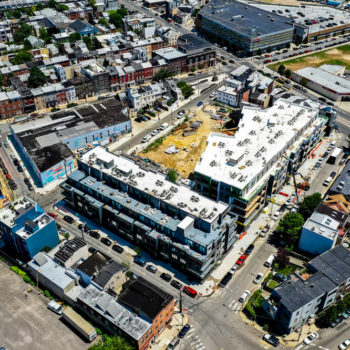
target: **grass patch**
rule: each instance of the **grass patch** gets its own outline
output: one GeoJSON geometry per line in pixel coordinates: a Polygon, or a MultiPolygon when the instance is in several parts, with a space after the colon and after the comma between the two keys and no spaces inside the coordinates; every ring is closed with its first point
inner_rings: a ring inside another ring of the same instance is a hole
{"type": "Polygon", "coordinates": [[[350,53],[350,45],[343,45],[345,46],[340,46],[336,48],[341,51],[343,53],[350,53]]]}
{"type": "Polygon", "coordinates": [[[292,265],[287,265],[282,268],[280,268],[278,263],[275,263],[274,266],[275,271],[286,276],[287,276],[291,273],[296,269],[296,267],[292,265]]]}
{"type": "Polygon", "coordinates": [[[147,147],[143,152],[143,153],[147,153],[154,150],[157,150],[163,142],[166,137],[164,136],[165,137],[161,137],[157,139],[152,143],[148,146],[147,147]]]}
{"type": "Polygon", "coordinates": [[[271,290],[275,288],[279,283],[276,281],[272,280],[271,279],[267,285],[267,288],[271,289],[271,290]]]}

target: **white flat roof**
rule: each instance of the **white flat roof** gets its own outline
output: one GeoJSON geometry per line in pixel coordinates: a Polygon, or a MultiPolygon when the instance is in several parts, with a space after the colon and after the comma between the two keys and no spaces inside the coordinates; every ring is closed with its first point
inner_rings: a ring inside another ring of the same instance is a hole
{"type": "Polygon", "coordinates": [[[318,110],[304,107],[279,99],[272,107],[264,110],[255,107],[245,106],[242,111],[243,116],[239,125],[239,129],[234,136],[215,133],[210,134],[207,141],[207,146],[195,168],[196,172],[209,177],[219,182],[223,182],[242,191],[242,197],[247,198],[272,174],[281,166],[280,160],[283,153],[287,155],[295,148],[295,143],[308,136],[317,124],[324,122],[317,118],[318,110]]]}
{"type": "Polygon", "coordinates": [[[193,217],[198,217],[205,221],[212,223],[217,219],[219,215],[223,213],[228,209],[228,205],[222,202],[217,202],[199,194],[187,186],[183,185],[175,184],[167,180],[165,175],[159,172],[156,172],[142,168],[135,162],[119,155],[113,154],[103,147],[98,146],[83,154],[80,160],[100,170],[100,166],[94,161],[99,160],[108,163],[113,162],[113,166],[109,168],[102,167],[102,171],[121,179],[133,186],[161,200],[181,209],[193,217]]]}
{"type": "Polygon", "coordinates": [[[308,67],[301,69],[294,72],[296,74],[320,85],[325,89],[337,94],[350,94],[350,81],[337,75],[331,73],[327,71],[320,68],[308,67]]]}

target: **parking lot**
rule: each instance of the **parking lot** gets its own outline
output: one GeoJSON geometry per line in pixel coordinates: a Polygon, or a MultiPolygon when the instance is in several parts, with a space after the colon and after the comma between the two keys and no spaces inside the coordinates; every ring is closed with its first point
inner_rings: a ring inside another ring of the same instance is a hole
{"type": "Polygon", "coordinates": [[[0,301],[1,305],[0,312],[1,325],[0,330],[0,346],[4,346],[6,350],[34,350],[38,349],[71,350],[77,350],[88,349],[89,345],[59,320],[59,316],[53,313],[46,308],[48,300],[35,290],[28,292],[30,285],[24,282],[21,277],[12,272],[6,265],[0,262],[0,301]]]}

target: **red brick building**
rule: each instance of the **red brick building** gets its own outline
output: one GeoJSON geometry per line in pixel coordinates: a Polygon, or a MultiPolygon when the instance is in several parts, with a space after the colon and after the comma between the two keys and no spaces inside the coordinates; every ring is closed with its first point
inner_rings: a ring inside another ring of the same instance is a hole
{"type": "Polygon", "coordinates": [[[20,115],[24,113],[23,106],[23,104],[21,96],[17,91],[13,91],[8,93],[2,92],[0,94],[0,113],[1,119],[5,119],[14,117],[20,115]]]}

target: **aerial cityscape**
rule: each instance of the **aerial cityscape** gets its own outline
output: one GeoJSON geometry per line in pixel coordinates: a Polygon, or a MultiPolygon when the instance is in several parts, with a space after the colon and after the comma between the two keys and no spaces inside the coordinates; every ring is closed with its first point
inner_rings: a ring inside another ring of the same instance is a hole
{"type": "Polygon", "coordinates": [[[0,326],[0,350],[254,350],[258,349],[335,350],[350,349],[350,4],[341,0],[0,0],[0,326]]]}

